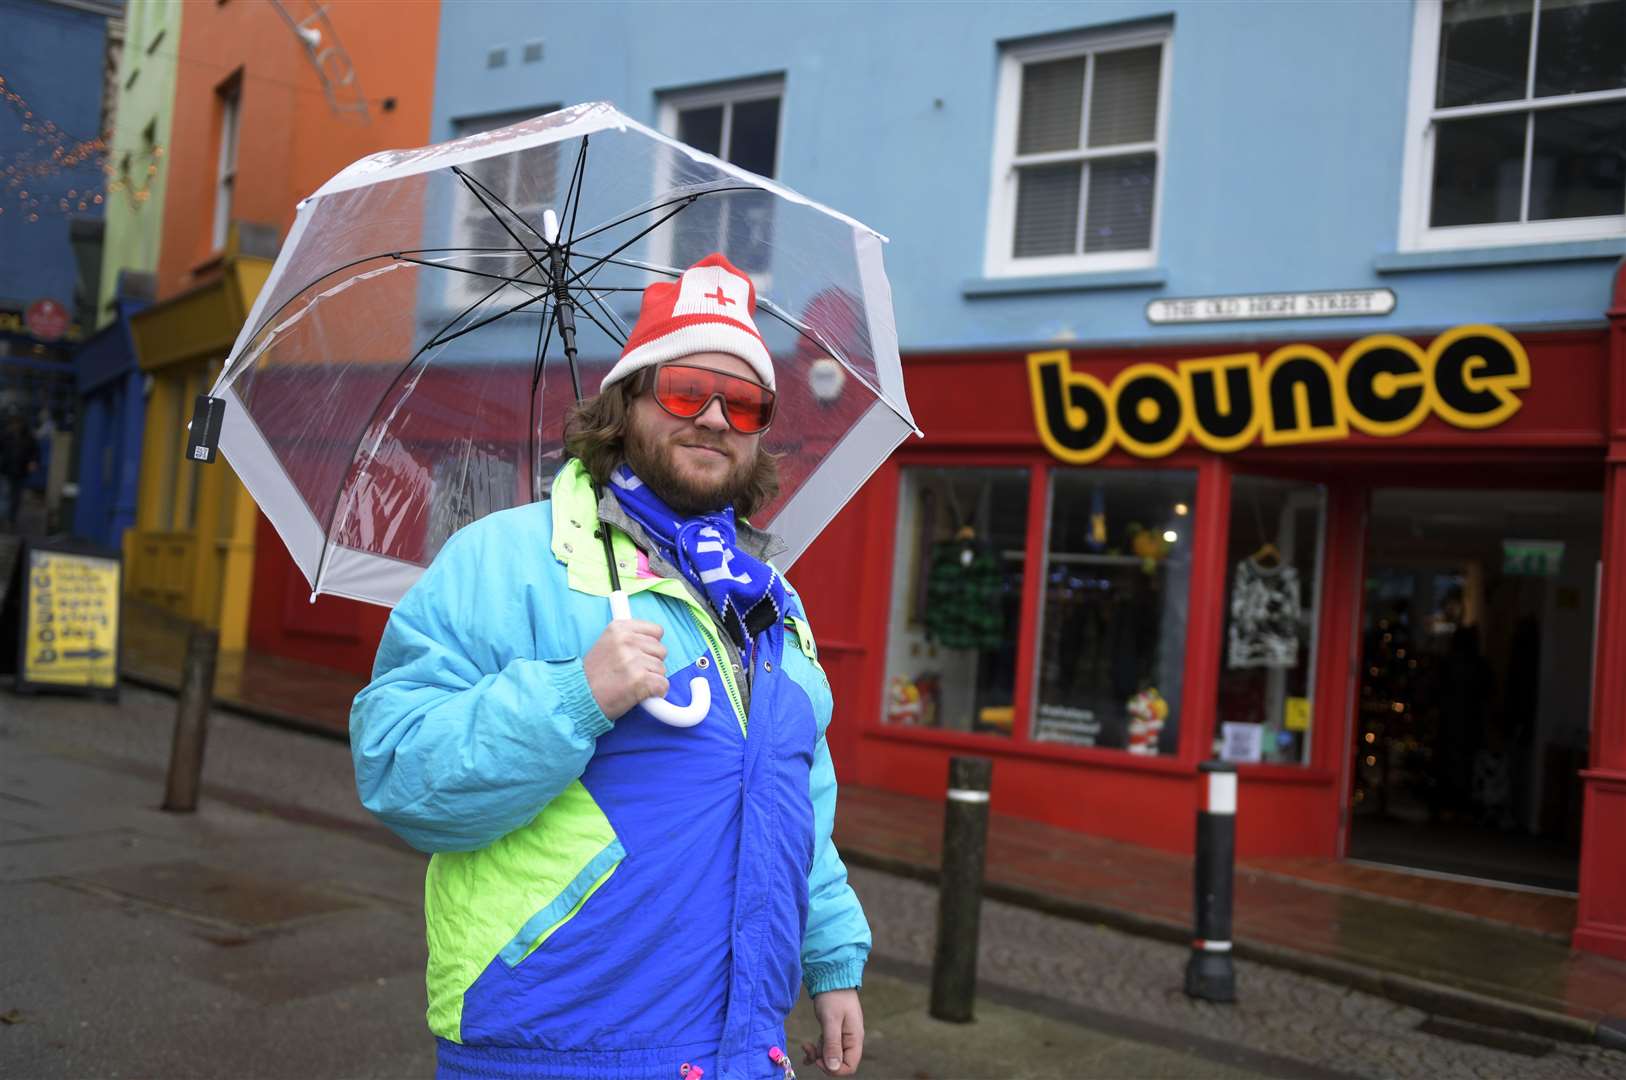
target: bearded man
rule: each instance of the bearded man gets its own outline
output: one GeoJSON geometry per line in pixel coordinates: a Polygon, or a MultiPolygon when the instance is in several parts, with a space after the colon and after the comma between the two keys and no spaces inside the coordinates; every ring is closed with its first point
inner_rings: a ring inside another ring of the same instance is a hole
{"type": "Polygon", "coordinates": [[[798,595],[770,564],[778,544],[744,519],[777,493],[775,460],[759,445],[775,409],[773,364],[754,323],[753,284],[721,255],[710,255],[674,281],[650,285],[621,359],[567,421],[567,460],[544,501],[491,515],[457,532],[390,616],[370,682],[353,703],[351,739],[361,801],[409,843],[432,854],[426,884],[429,1016],[441,1076],[775,1080],[794,1075],[784,1047],[784,1021],[805,984],[821,1027],[820,1042],[803,1048],[829,1075],[852,1076],[861,1058],[864,1031],[857,991],[871,942],[867,923],[831,839],[837,785],[825,737],[832,699],[798,595]],[[639,703],[656,696],[690,706],[709,693],[710,707],[693,727],[668,726],[639,703]],[[607,531],[633,618],[610,621],[611,574],[603,542],[607,531]]]}

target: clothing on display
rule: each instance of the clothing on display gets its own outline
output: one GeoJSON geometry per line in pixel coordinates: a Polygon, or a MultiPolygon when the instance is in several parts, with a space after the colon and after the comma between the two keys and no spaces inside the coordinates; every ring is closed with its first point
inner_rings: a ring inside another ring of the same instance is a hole
{"type": "Polygon", "coordinates": [[[1298,573],[1291,565],[1264,566],[1253,556],[1238,563],[1234,572],[1228,640],[1227,660],[1229,668],[1294,668],[1299,663],[1299,635],[1302,616],[1298,573]]]}
{"type": "Polygon", "coordinates": [[[1003,580],[998,562],[991,552],[969,540],[956,540],[936,544],[933,549],[927,587],[926,628],[929,639],[945,648],[997,650],[1007,642],[1003,597],[1003,580]]]}

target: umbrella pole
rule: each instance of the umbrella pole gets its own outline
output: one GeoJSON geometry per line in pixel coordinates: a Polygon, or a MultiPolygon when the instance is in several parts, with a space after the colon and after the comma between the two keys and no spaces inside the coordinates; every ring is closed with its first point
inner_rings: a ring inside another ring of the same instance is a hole
{"type": "MultiPolygon", "coordinates": [[[[580,402],[583,396],[577,362],[575,315],[575,302],[570,293],[565,276],[566,258],[563,250],[557,241],[557,220],[549,209],[544,216],[544,231],[547,235],[549,245],[547,257],[548,268],[554,295],[557,324],[570,373],[575,401],[580,402]]],[[[621,585],[609,527],[601,525],[594,530],[602,540],[612,592],[621,592],[621,585]]],[[[594,482],[595,504],[603,499],[602,485],[594,482]]]]}

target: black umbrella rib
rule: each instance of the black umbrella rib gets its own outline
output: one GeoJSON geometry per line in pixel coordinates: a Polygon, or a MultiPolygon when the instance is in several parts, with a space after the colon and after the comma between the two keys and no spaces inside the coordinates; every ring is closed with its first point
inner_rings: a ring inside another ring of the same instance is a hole
{"type": "Polygon", "coordinates": [[[529,253],[529,248],[524,243],[492,208],[487,198],[501,207],[545,245],[549,242],[527,220],[481,182],[459,166],[453,165],[449,169],[465,183],[481,202],[484,207],[498,221],[520,247],[529,253]]]}
{"type": "MultiPolygon", "coordinates": [[[[580,289],[607,318],[614,322],[619,331],[621,336],[618,343],[625,345],[625,338],[629,331],[625,324],[617,317],[611,309],[606,306],[592,288],[583,284],[580,289]]],[[[606,329],[607,334],[613,338],[617,336],[606,329]]],[[[583,311],[591,319],[591,315],[583,307],[583,311]]],[[[602,291],[621,291],[607,288],[602,291]]],[[[595,324],[605,329],[594,319],[595,324]]],[[[642,291],[629,289],[627,291],[642,291]]]]}
{"type": "Polygon", "coordinates": [[[516,277],[479,271],[465,267],[416,259],[405,256],[396,256],[397,260],[411,264],[503,282],[516,286],[531,286],[546,289],[544,283],[516,277]]]}
{"type": "Polygon", "coordinates": [[[571,242],[576,243],[590,238],[647,214],[655,212],[678,203],[686,205],[707,195],[738,191],[762,191],[766,189],[750,185],[732,185],[721,187],[711,188],[678,196],[671,200],[653,204],[596,227],[574,238],[571,242]]]}
{"type": "MultiPolygon", "coordinates": [[[[606,264],[664,274],[676,278],[681,277],[684,271],[677,268],[636,260],[606,256],[594,256],[590,254],[582,254],[583,258],[594,259],[599,266],[606,264]]],[[[608,287],[593,286],[604,291],[615,291],[608,287]]],[[[594,268],[590,272],[596,273],[598,269],[594,268]]]]}
{"type": "Polygon", "coordinates": [[[567,188],[565,201],[571,205],[565,239],[566,256],[568,257],[570,247],[574,240],[574,233],[582,191],[585,186],[585,165],[589,136],[583,134],[571,181],[567,188]]]}
{"type": "MultiPolygon", "coordinates": [[[[438,267],[444,269],[459,269],[438,264],[405,259],[404,255],[448,253],[518,253],[512,248],[470,247],[426,248],[379,252],[350,261],[323,273],[297,289],[272,312],[263,317],[251,336],[256,337],[290,305],[325,279],[371,261],[389,259],[399,261],[418,262],[422,265],[438,267]]],[[[228,374],[224,371],[219,379],[225,380],[228,374]]]]}
{"type": "MultiPolygon", "coordinates": [[[[449,335],[443,338],[436,337],[423,347],[446,344],[458,338],[533,305],[539,302],[546,302],[549,298],[549,293],[533,297],[449,335]]],[[[442,333],[469,312],[467,310],[442,329],[442,333]]],[[[503,287],[499,286],[474,306],[483,303],[503,287]]]]}
{"type": "Polygon", "coordinates": [[[831,357],[847,363],[841,353],[813,328],[793,318],[776,303],[768,298],[759,296],[757,300],[758,308],[792,329],[804,338],[827,352],[831,357]]]}
{"type": "Polygon", "coordinates": [[[649,225],[610,252],[607,256],[597,258],[592,264],[577,271],[567,280],[567,284],[574,284],[580,281],[583,276],[594,271],[602,266],[611,258],[618,255],[692,204],[698,196],[691,196],[663,217],[649,225]]]}
{"type": "Polygon", "coordinates": [[[758,297],[758,308],[795,331],[802,337],[826,351],[829,356],[840,363],[864,386],[882,400],[886,400],[886,396],[866,375],[859,371],[847,360],[845,356],[813,328],[793,318],[775,302],[763,297],[758,297]]]}
{"type": "Polygon", "coordinates": [[[608,337],[617,344],[624,347],[626,342],[625,336],[610,328],[596,318],[587,306],[578,304],[577,310],[597,327],[608,337]]]}
{"type": "Polygon", "coordinates": [[[518,244],[536,268],[543,279],[547,280],[550,276],[537,257],[486,199],[487,195],[520,221],[530,231],[546,244],[548,242],[505,203],[459,167],[455,165],[450,168],[465,184],[510,237],[518,244]]]}

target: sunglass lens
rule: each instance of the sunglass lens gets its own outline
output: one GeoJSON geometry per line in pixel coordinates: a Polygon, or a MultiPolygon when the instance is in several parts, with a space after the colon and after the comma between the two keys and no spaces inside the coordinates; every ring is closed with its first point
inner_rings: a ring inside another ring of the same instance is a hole
{"type": "Polygon", "coordinates": [[[725,397],[729,421],[734,428],[744,434],[753,434],[766,428],[771,420],[773,412],[773,399],[772,394],[753,384],[736,382],[725,397]]]}
{"type": "Polygon", "coordinates": [[[774,393],[750,380],[704,368],[669,365],[659,369],[655,384],[655,394],[661,406],[676,417],[692,418],[704,411],[714,397],[722,397],[728,421],[734,429],[744,434],[755,434],[765,429],[771,422],[774,411],[774,393]]]}
{"type": "Polygon", "coordinates": [[[670,366],[661,369],[657,377],[656,392],[662,405],[675,415],[682,417],[691,417],[699,414],[705,407],[714,391],[713,379],[707,377],[710,373],[698,369],[670,366]]]}

